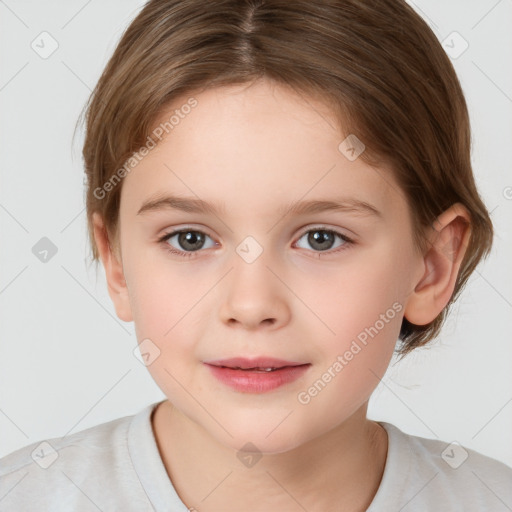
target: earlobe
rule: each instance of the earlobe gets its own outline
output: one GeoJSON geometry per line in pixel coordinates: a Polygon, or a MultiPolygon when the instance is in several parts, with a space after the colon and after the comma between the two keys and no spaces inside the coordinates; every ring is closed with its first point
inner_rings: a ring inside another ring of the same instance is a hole
{"type": "Polygon", "coordinates": [[[460,267],[468,245],[471,232],[470,215],[466,208],[460,203],[456,203],[438,217],[432,225],[428,238],[428,247],[421,262],[421,278],[413,285],[413,289],[407,300],[404,316],[411,323],[415,325],[425,325],[433,321],[449,302],[452,297],[460,267]]]}
{"type": "Polygon", "coordinates": [[[94,212],[92,216],[94,231],[94,236],[100,257],[105,270],[108,291],[115,308],[117,316],[122,320],[126,322],[133,321],[126,282],[124,277],[122,261],[120,255],[116,254],[117,251],[111,246],[105,226],[99,213],[94,212]]]}

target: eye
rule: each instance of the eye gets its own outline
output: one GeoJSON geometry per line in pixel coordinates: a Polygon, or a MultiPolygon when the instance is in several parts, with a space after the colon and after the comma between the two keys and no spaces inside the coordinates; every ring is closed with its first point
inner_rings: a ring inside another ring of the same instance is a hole
{"type": "MultiPolygon", "coordinates": [[[[201,231],[189,229],[182,229],[184,230],[174,231],[165,235],[159,239],[159,242],[164,242],[168,251],[174,254],[185,257],[190,257],[194,255],[194,252],[198,252],[199,250],[204,248],[205,238],[210,238],[208,235],[201,231]],[[177,249],[168,243],[171,239],[177,237],[176,242],[179,246],[177,249]]],[[[216,245],[214,241],[213,246],[216,245]]]]}
{"type": "MultiPolygon", "coordinates": [[[[194,257],[201,249],[208,248],[205,244],[206,237],[212,240],[206,233],[201,231],[192,229],[183,229],[174,231],[165,235],[159,239],[159,242],[164,243],[165,249],[172,253],[181,257],[194,257]],[[169,243],[172,238],[176,238],[177,247],[169,243]]],[[[354,242],[345,235],[334,230],[322,226],[316,228],[310,229],[302,234],[297,243],[305,237],[307,243],[318,253],[326,252],[333,253],[348,249],[354,242]],[[335,243],[337,237],[342,243],[335,246],[335,250],[331,250],[335,243]]],[[[211,248],[219,244],[212,241],[211,248]]]]}
{"type": "Polygon", "coordinates": [[[334,230],[326,228],[322,226],[308,230],[300,237],[298,241],[304,238],[309,245],[317,252],[337,252],[341,250],[345,250],[355,243],[345,235],[334,230]],[[333,248],[336,238],[340,239],[342,243],[336,246],[336,250],[328,251],[333,248]]]}

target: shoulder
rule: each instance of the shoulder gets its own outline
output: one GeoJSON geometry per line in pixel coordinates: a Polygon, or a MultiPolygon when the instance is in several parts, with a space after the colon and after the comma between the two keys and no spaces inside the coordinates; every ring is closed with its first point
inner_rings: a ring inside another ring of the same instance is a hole
{"type": "Polygon", "coordinates": [[[86,452],[89,456],[82,462],[90,463],[94,457],[100,453],[104,454],[106,445],[109,452],[115,452],[115,443],[122,439],[125,435],[131,416],[127,416],[86,429],[66,436],[37,441],[21,448],[0,459],[0,477],[4,477],[9,474],[27,468],[35,463],[44,470],[50,467],[57,461],[61,464],[69,461],[86,452]],[[114,442],[107,444],[106,440],[114,442]]]}
{"type": "Polygon", "coordinates": [[[45,510],[80,510],[82,505],[86,510],[95,504],[101,508],[101,503],[110,505],[108,494],[114,496],[130,485],[135,492],[141,486],[130,460],[130,456],[127,446],[127,434],[134,416],[126,416],[69,435],[38,441],[17,450],[0,459],[0,483],[1,493],[0,510],[30,510],[35,501],[45,510]]]}
{"type": "Polygon", "coordinates": [[[472,473],[476,477],[489,477],[497,483],[502,482],[507,484],[508,495],[512,497],[512,468],[504,463],[462,445],[456,441],[446,441],[421,437],[408,434],[401,433],[415,457],[416,464],[435,471],[447,481],[456,482],[472,473]]]}
{"type": "Polygon", "coordinates": [[[378,422],[388,431],[388,460],[381,484],[401,491],[403,511],[431,510],[432,505],[436,505],[438,509],[471,511],[490,510],[509,510],[512,506],[512,467],[460,444],[456,440],[452,442],[426,438],[405,433],[394,425],[384,422],[378,422]]]}

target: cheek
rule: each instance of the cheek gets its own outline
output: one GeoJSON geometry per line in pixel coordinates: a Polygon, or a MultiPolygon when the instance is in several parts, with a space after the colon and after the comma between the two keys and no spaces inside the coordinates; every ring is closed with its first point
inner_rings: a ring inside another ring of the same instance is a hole
{"type": "Polygon", "coordinates": [[[209,327],[218,305],[212,301],[212,287],[219,279],[211,273],[191,271],[192,265],[188,263],[168,262],[165,257],[160,256],[151,260],[151,264],[133,259],[130,267],[130,298],[137,339],[138,343],[146,343],[159,355],[147,367],[152,377],[165,394],[178,404],[188,398],[179,384],[196,389],[201,383],[196,381],[196,374],[190,371],[192,367],[197,368],[201,356],[201,339],[207,341],[213,334],[209,327]]]}
{"type": "Polygon", "coordinates": [[[208,279],[198,279],[191,270],[191,265],[186,262],[167,261],[162,247],[161,252],[146,254],[131,253],[132,258],[126,264],[129,287],[130,303],[136,327],[142,336],[147,337],[153,336],[166,343],[180,327],[190,321],[198,304],[211,286],[208,279]]]}
{"type": "Polygon", "coordinates": [[[326,424],[336,425],[340,417],[347,418],[368,400],[386,371],[393,354],[400,330],[403,313],[403,306],[399,300],[391,268],[386,265],[365,267],[365,272],[341,273],[331,281],[330,292],[322,296],[322,302],[316,305],[326,323],[334,333],[323,330],[324,334],[316,339],[318,349],[317,368],[302,390],[300,404],[306,403],[305,411],[321,411],[326,424]],[[389,275],[382,272],[389,269],[389,275]]]}
{"type": "MultiPolygon", "coordinates": [[[[322,277],[320,281],[315,280],[315,291],[304,283],[303,293],[308,294],[304,301],[312,304],[311,310],[315,311],[329,330],[318,323],[323,332],[318,341],[318,369],[314,377],[322,382],[334,382],[329,385],[332,393],[344,401],[347,408],[358,405],[358,400],[370,395],[387,369],[398,339],[404,311],[401,278],[400,274],[405,265],[405,261],[398,262],[396,252],[390,248],[383,248],[377,253],[373,252],[353,260],[350,265],[322,277]]],[[[329,392],[322,395],[327,407],[328,395],[333,396],[329,392]]]]}
{"type": "Polygon", "coordinates": [[[327,271],[315,274],[309,273],[302,283],[298,293],[323,322],[325,326],[322,337],[327,342],[326,347],[328,351],[337,351],[348,348],[352,339],[359,339],[363,344],[369,331],[380,339],[394,337],[400,327],[403,307],[403,278],[401,274],[406,262],[397,260],[397,256],[392,249],[384,247],[380,250],[374,250],[349,258],[337,267],[333,266],[327,271]]]}
{"type": "Polygon", "coordinates": [[[189,375],[188,368],[195,363],[195,353],[198,334],[195,330],[197,323],[193,321],[201,308],[200,299],[207,291],[206,282],[198,282],[185,271],[186,266],[174,266],[172,274],[160,265],[137,266],[144,271],[131,273],[131,283],[130,298],[137,339],[142,348],[149,348],[149,352],[156,355],[146,367],[155,382],[167,397],[171,397],[175,404],[186,404],[186,397],[179,383],[190,387],[191,382],[185,382],[189,375]]]}

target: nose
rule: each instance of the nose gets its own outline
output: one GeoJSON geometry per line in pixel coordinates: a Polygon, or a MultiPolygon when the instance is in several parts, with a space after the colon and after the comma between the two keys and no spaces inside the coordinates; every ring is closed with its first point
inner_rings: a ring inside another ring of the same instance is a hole
{"type": "Polygon", "coordinates": [[[289,322],[291,316],[287,293],[287,288],[277,276],[280,272],[275,268],[270,269],[262,255],[250,264],[235,254],[233,261],[233,267],[224,281],[222,297],[219,312],[221,319],[227,326],[244,328],[251,330],[262,328],[278,329],[289,322]]]}

